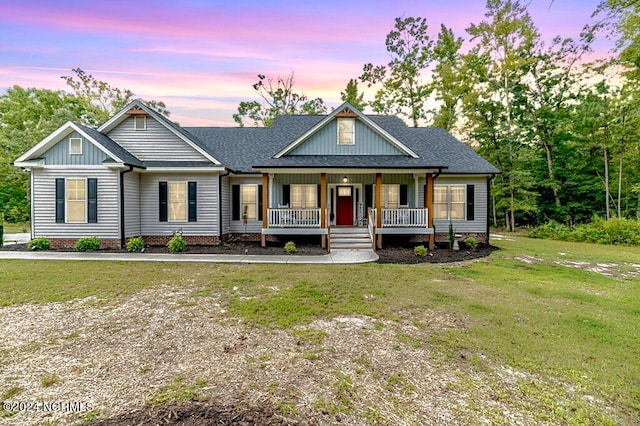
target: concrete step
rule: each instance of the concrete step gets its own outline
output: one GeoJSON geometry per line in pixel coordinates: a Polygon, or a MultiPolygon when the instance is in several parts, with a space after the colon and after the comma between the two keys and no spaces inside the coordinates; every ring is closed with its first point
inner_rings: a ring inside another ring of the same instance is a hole
{"type": "Polygon", "coordinates": [[[346,244],[336,243],[332,243],[331,246],[331,250],[369,250],[373,249],[371,243],[350,243],[346,244]]]}
{"type": "Polygon", "coordinates": [[[332,238],[329,240],[333,243],[358,243],[371,242],[369,236],[365,236],[367,237],[350,237],[332,238]]]}
{"type": "Polygon", "coordinates": [[[331,250],[352,250],[356,251],[361,250],[371,250],[372,244],[367,228],[347,227],[349,228],[331,228],[330,242],[331,250]]]}

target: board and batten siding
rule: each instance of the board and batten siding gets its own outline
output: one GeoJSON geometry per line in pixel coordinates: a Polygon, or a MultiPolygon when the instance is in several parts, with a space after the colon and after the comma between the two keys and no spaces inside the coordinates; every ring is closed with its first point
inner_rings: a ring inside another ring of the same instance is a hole
{"type": "MultiPolygon", "coordinates": [[[[487,230],[487,209],[488,205],[487,182],[487,178],[483,176],[479,177],[472,176],[466,177],[448,177],[444,174],[435,179],[434,185],[474,185],[474,220],[452,220],[453,227],[457,233],[485,233],[487,230]]],[[[449,220],[440,220],[434,219],[434,226],[437,233],[448,233],[449,220]]],[[[424,205],[424,192],[425,178],[419,179],[419,205],[424,205]]]]}
{"type": "Polygon", "coordinates": [[[103,239],[120,239],[119,230],[119,172],[105,168],[65,169],[32,169],[33,187],[34,193],[32,197],[33,209],[33,238],[41,237],[71,239],[90,237],[94,236],[103,239]],[[56,201],[55,196],[55,178],[97,178],[97,223],[56,223],[55,210],[56,201]]]}
{"type": "MultiPolygon", "coordinates": [[[[247,220],[246,227],[242,219],[238,220],[232,220],[231,218],[229,229],[231,233],[239,234],[248,233],[261,233],[262,229],[262,220],[255,219],[247,220]]],[[[229,181],[230,188],[233,185],[262,185],[262,177],[245,177],[247,178],[232,177],[229,181]]],[[[225,212],[231,217],[232,213],[231,198],[231,193],[229,199],[229,210],[225,212]]]]}
{"type": "Polygon", "coordinates": [[[132,117],[128,117],[108,134],[108,136],[142,161],[209,161],[205,157],[164,126],[149,116],[147,116],[146,123],[146,130],[134,130],[134,122],[132,117]]]}
{"type": "Polygon", "coordinates": [[[399,149],[365,124],[356,119],[355,126],[355,143],[352,145],[339,145],[337,142],[337,121],[333,120],[303,142],[290,153],[287,155],[404,155],[399,149]]]}
{"type": "Polygon", "coordinates": [[[125,214],[125,237],[128,238],[142,235],[141,234],[140,195],[140,173],[128,172],[123,175],[124,191],[124,196],[125,204],[124,208],[125,214]]]}
{"type": "Polygon", "coordinates": [[[218,236],[219,230],[218,197],[218,173],[204,174],[180,174],[176,173],[158,174],[141,173],[140,178],[140,211],[141,235],[148,236],[171,236],[175,231],[182,230],[184,236],[218,236]],[[193,222],[160,222],[159,217],[159,185],[160,181],[171,182],[197,182],[197,221],[193,222]]]}
{"type": "Polygon", "coordinates": [[[91,142],[82,136],[78,132],[74,131],[45,152],[42,156],[45,160],[45,165],[70,165],[74,166],[81,165],[102,165],[103,161],[109,157],[91,142]],[[82,141],[82,154],[70,154],[69,150],[70,138],[80,138],[82,141]]]}

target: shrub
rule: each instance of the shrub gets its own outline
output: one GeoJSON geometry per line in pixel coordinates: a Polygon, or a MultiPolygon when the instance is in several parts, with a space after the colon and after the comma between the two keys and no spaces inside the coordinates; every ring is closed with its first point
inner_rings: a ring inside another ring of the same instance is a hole
{"type": "Polygon", "coordinates": [[[297,249],[295,243],[292,241],[290,241],[286,243],[284,247],[285,252],[289,254],[292,254],[297,252],[297,249]]]}
{"type": "Polygon", "coordinates": [[[136,237],[135,237],[128,240],[126,246],[127,251],[132,252],[141,252],[144,250],[145,244],[143,238],[140,236],[136,237]]]}
{"type": "Polygon", "coordinates": [[[33,251],[44,250],[48,250],[52,247],[51,246],[50,240],[46,238],[41,237],[39,238],[32,239],[28,242],[27,246],[28,250],[33,251]]]}
{"type": "Polygon", "coordinates": [[[100,249],[101,241],[98,237],[89,237],[83,238],[78,240],[75,246],[75,251],[82,252],[91,251],[95,251],[100,249]]]}
{"type": "Polygon", "coordinates": [[[478,247],[479,243],[477,239],[473,237],[467,237],[464,242],[467,247],[472,249],[476,249],[478,247]]]}
{"type": "Polygon", "coordinates": [[[423,245],[415,246],[413,251],[415,256],[425,257],[428,253],[428,252],[427,248],[423,245]]]}
{"type": "Polygon", "coordinates": [[[175,253],[184,251],[187,245],[182,236],[182,231],[181,230],[174,232],[173,236],[168,243],[167,246],[170,253],[175,253]]]}
{"type": "Polygon", "coordinates": [[[455,241],[455,230],[453,227],[451,220],[449,222],[448,234],[449,242],[449,249],[453,249],[455,241]]]}
{"type": "Polygon", "coordinates": [[[4,215],[0,213],[0,247],[3,247],[4,241],[4,215]]]}
{"type": "Polygon", "coordinates": [[[606,244],[629,245],[640,245],[640,224],[635,220],[616,218],[605,220],[597,216],[593,216],[591,223],[572,226],[563,225],[552,221],[529,231],[528,236],[534,238],[546,238],[570,241],[606,244]]]}

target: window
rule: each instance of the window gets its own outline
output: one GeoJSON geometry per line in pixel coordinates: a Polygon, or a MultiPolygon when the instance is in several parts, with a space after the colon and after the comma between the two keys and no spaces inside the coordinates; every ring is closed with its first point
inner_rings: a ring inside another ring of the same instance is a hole
{"type": "Polygon", "coordinates": [[[433,214],[434,219],[444,219],[448,220],[465,219],[466,193],[466,185],[434,185],[434,191],[433,214]]]}
{"type": "Polygon", "coordinates": [[[70,138],[69,141],[69,153],[72,155],[82,155],[82,138],[70,138]]]}
{"type": "Polygon", "coordinates": [[[301,208],[305,209],[310,208],[317,208],[317,185],[312,184],[310,185],[291,185],[291,208],[301,208]]]}
{"type": "Polygon", "coordinates": [[[66,221],[70,223],[86,223],[87,219],[86,218],[86,179],[66,179],[66,221]]]}
{"type": "Polygon", "coordinates": [[[389,184],[387,185],[382,185],[382,206],[385,208],[398,208],[400,204],[400,184],[389,184]]]}
{"type": "Polygon", "coordinates": [[[338,145],[352,145],[355,143],[355,139],[354,135],[355,131],[355,119],[351,118],[337,118],[338,130],[338,145]]]}
{"type": "Polygon", "coordinates": [[[257,219],[258,201],[258,185],[240,185],[241,199],[241,205],[242,219],[257,219]]]}
{"type": "Polygon", "coordinates": [[[138,131],[145,130],[146,130],[146,115],[135,115],[133,116],[134,120],[134,130],[138,131]]]}
{"type": "Polygon", "coordinates": [[[169,222],[187,222],[187,182],[168,182],[168,208],[169,212],[168,219],[169,222]]]}

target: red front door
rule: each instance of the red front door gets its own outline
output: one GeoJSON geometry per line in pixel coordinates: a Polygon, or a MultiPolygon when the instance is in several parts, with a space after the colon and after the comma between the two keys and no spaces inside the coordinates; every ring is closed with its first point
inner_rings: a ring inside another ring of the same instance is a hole
{"type": "Polygon", "coordinates": [[[336,225],[341,226],[339,225],[352,226],[353,224],[353,186],[339,186],[337,189],[337,199],[336,208],[337,212],[336,217],[336,225]]]}

